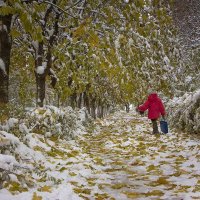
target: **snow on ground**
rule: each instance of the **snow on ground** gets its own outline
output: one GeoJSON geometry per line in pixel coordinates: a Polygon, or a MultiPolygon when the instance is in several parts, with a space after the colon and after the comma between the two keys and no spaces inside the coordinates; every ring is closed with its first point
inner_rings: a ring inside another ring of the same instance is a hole
{"type": "MultiPolygon", "coordinates": [[[[0,199],[3,200],[35,200],[39,199],[48,200],[77,200],[81,199],[98,200],[102,199],[117,200],[123,200],[136,199],[140,200],[159,199],[174,199],[181,200],[200,199],[200,144],[198,138],[190,137],[189,134],[177,133],[172,131],[168,134],[152,135],[150,123],[146,117],[141,117],[133,112],[127,113],[121,111],[110,116],[103,120],[97,119],[94,126],[89,127],[87,134],[77,135],[75,139],[68,141],[53,137],[47,138],[41,134],[36,134],[29,133],[28,137],[30,142],[29,148],[14,138],[17,144],[16,151],[20,152],[20,156],[24,158],[30,159],[26,164],[26,160],[22,165],[32,167],[31,172],[27,173],[31,180],[32,185],[30,186],[26,183],[17,187],[16,184],[7,184],[4,188],[0,190],[0,199]]],[[[5,157],[6,161],[14,161],[17,165],[19,161],[13,157],[5,157]]],[[[16,174],[17,178],[19,179],[19,174],[16,174]]]]}

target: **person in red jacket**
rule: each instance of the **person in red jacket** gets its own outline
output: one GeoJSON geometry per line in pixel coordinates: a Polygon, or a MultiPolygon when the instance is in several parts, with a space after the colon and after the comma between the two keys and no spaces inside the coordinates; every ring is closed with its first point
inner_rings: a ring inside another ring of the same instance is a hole
{"type": "Polygon", "coordinates": [[[148,108],[148,118],[151,119],[153,128],[153,134],[159,133],[158,129],[157,120],[162,114],[163,119],[164,117],[165,119],[165,109],[163,104],[161,100],[158,96],[156,92],[151,92],[148,97],[148,98],[143,105],[141,105],[136,109],[141,112],[145,112],[148,108]]]}

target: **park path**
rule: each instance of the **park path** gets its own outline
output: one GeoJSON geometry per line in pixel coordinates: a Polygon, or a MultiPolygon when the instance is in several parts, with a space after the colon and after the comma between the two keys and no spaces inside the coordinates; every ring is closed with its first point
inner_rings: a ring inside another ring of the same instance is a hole
{"type": "Polygon", "coordinates": [[[103,120],[96,120],[94,129],[91,129],[90,133],[84,135],[79,138],[79,145],[82,149],[82,151],[89,159],[84,160],[84,165],[89,171],[83,171],[74,165],[74,170],[71,169],[72,173],[80,175],[78,181],[71,182],[74,186],[74,190],[84,199],[108,199],[113,200],[144,199],[162,199],[179,200],[200,199],[200,141],[189,134],[171,132],[167,134],[152,135],[150,123],[145,117],[141,117],[133,112],[128,113],[122,112],[117,113],[117,114],[110,116],[103,120]]]}
{"type": "Polygon", "coordinates": [[[12,182],[4,189],[0,190],[0,200],[7,200],[86,200],[130,200],[134,199],[139,200],[187,200],[200,199],[200,141],[195,136],[188,133],[179,133],[171,131],[167,134],[152,135],[151,125],[147,118],[139,116],[136,112],[127,113],[122,111],[113,114],[103,119],[97,119],[90,126],[85,134],[78,134],[74,140],[68,141],[54,137],[48,138],[41,134],[34,133],[32,138],[33,148],[32,152],[39,158],[37,162],[31,159],[29,164],[33,169],[29,174],[25,175],[25,179],[32,184],[27,188],[19,183],[12,182]]]}

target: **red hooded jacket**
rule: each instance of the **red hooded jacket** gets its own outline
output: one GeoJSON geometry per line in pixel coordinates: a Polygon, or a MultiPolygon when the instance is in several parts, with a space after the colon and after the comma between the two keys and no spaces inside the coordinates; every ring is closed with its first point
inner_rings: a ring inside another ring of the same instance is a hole
{"type": "Polygon", "coordinates": [[[144,104],[138,107],[139,111],[143,111],[143,112],[147,110],[148,108],[148,118],[151,119],[156,119],[160,117],[160,113],[161,115],[165,115],[165,109],[163,104],[161,100],[156,93],[153,93],[149,95],[148,98],[144,104]]]}

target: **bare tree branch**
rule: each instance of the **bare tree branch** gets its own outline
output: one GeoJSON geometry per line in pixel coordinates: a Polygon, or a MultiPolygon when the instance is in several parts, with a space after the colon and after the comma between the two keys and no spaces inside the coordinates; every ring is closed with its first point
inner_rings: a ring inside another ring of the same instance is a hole
{"type": "Polygon", "coordinates": [[[82,1],[83,0],[78,0],[75,4],[67,8],[66,10],[68,10],[74,7],[82,1]]]}
{"type": "Polygon", "coordinates": [[[57,5],[51,2],[47,1],[44,1],[40,3],[46,3],[52,5],[60,10],[64,13],[76,19],[78,19],[78,18],[67,12],[63,9],[61,8],[57,5]]]}

